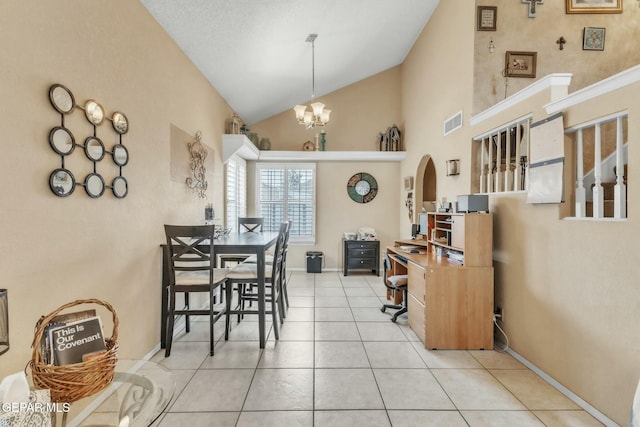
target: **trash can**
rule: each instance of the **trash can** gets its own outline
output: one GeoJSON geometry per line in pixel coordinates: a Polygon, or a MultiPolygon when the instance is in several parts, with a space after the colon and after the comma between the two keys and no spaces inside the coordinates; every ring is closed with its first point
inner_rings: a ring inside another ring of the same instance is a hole
{"type": "Polygon", "coordinates": [[[323,253],[318,251],[306,251],[307,269],[307,273],[321,273],[323,260],[323,253]]]}

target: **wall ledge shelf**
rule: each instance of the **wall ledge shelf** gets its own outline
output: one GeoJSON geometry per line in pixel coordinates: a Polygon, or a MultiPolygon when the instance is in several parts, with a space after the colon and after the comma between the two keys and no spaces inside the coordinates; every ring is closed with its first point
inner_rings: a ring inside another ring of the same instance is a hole
{"type": "Polygon", "coordinates": [[[227,162],[231,156],[235,154],[246,160],[299,162],[320,161],[371,161],[398,162],[406,159],[406,152],[402,151],[295,151],[261,151],[244,135],[236,135],[224,134],[222,140],[223,162],[227,162]]]}

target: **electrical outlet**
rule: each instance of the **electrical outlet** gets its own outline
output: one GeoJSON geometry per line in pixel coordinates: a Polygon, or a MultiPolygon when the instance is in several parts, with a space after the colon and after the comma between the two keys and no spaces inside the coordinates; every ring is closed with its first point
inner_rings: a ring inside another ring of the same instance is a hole
{"type": "Polygon", "coordinates": [[[494,311],[494,318],[503,322],[504,322],[504,312],[502,308],[500,307],[496,307],[494,311]]]}

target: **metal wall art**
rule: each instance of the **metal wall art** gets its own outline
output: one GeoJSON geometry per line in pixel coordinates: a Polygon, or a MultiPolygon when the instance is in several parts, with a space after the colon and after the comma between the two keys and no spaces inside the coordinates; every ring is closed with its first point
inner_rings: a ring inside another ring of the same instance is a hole
{"type": "Polygon", "coordinates": [[[122,135],[128,132],[129,126],[126,116],[120,112],[114,112],[111,118],[105,116],[103,107],[97,102],[91,99],[86,101],[83,107],[77,105],[74,96],[68,88],[60,84],[53,84],[49,89],[49,99],[53,107],[61,116],[61,122],[59,126],[53,127],[49,133],[49,143],[54,152],[61,157],[61,166],[53,171],[49,178],[49,186],[53,193],[60,197],[66,197],[72,194],[78,185],[84,187],[87,194],[92,198],[97,198],[103,195],[106,189],[111,189],[115,197],[124,198],[128,193],[128,182],[122,175],[122,167],[128,163],[129,157],[128,151],[122,142],[122,135]],[[72,113],[74,109],[79,109],[84,111],[85,116],[93,128],[93,134],[85,138],[83,144],[78,143],[72,132],[65,125],[65,115],[72,113]],[[84,181],[78,182],[72,172],[65,168],[65,157],[71,155],[77,146],[81,147],[85,155],[93,164],[93,171],[86,176],[84,181]],[[110,151],[106,149],[103,140],[97,136],[97,128],[105,119],[110,120],[114,130],[118,135],[118,141],[110,151]],[[111,181],[111,185],[107,185],[103,176],[97,172],[97,163],[103,160],[107,154],[111,155],[114,163],[117,167],[118,173],[111,181]]]}
{"type": "Polygon", "coordinates": [[[201,132],[197,131],[194,141],[188,143],[188,148],[190,156],[190,166],[193,176],[186,179],[187,186],[191,189],[201,198],[206,198],[206,193],[207,187],[205,161],[207,154],[207,150],[201,142],[201,132]]]}

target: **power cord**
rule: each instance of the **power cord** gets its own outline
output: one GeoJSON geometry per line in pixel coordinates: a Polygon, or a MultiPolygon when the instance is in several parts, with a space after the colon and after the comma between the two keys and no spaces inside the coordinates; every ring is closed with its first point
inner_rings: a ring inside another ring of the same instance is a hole
{"type": "Polygon", "coordinates": [[[498,330],[500,331],[505,338],[506,343],[503,349],[501,346],[496,343],[495,347],[496,346],[497,347],[496,351],[501,352],[506,352],[509,347],[509,340],[507,335],[502,328],[498,325],[497,321],[497,317],[498,316],[494,315],[493,321],[498,330]]]}

